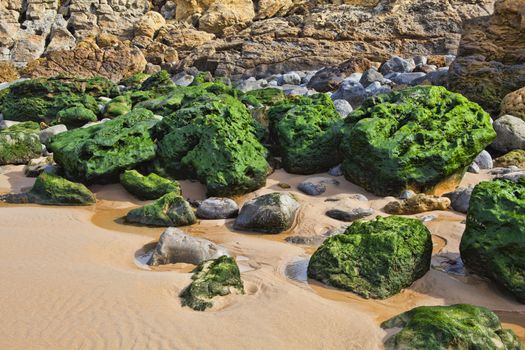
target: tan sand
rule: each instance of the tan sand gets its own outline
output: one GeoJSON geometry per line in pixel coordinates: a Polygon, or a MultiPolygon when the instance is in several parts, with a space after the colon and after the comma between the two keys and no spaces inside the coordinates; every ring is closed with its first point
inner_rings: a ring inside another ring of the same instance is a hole
{"type": "MultiPolygon", "coordinates": [[[[0,206],[0,251],[2,255],[0,301],[4,321],[1,328],[0,348],[19,349],[132,349],[352,349],[379,349],[385,334],[378,326],[381,321],[418,305],[438,305],[465,302],[490,307],[524,339],[525,335],[525,307],[476,276],[456,276],[432,269],[426,276],[398,295],[383,301],[365,300],[351,293],[339,291],[305,279],[305,267],[312,248],[288,244],[283,240],[290,235],[316,235],[343,224],[324,215],[325,210],[343,205],[348,207],[371,206],[380,215],[386,215],[379,211],[390,199],[378,198],[341,178],[338,185],[330,185],[326,193],[318,197],[310,197],[297,192],[296,185],[308,176],[291,175],[279,170],[271,175],[265,188],[236,200],[240,203],[256,195],[274,191],[289,191],[294,193],[303,206],[291,232],[275,235],[261,235],[232,231],[232,220],[203,221],[183,230],[224,245],[237,257],[247,292],[245,296],[229,296],[218,302],[212,311],[197,312],[181,307],[177,295],[189,282],[191,265],[179,264],[151,271],[139,266],[135,258],[142,248],[155,241],[163,229],[126,225],[121,218],[132,208],[142,204],[124,191],[120,185],[92,186],[99,200],[96,206],[86,208],[7,205],[0,206]],[[344,199],[338,202],[324,202],[327,197],[364,193],[370,202],[344,199]],[[289,183],[291,190],[283,190],[278,183],[289,183]]],[[[450,258],[457,257],[459,241],[463,228],[464,215],[452,212],[430,212],[438,218],[426,224],[434,235],[435,253],[450,258]]],[[[32,181],[20,174],[22,167],[7,167],[0,175],[0,192],[19,191],[31,185],[32,181]]],[[[204,186],[184,180],[182,185],[184,196],[195,200],[205,198],[204,186]]],[[[468,174],[462,183],[475,183],[490,176],[468,174]]],[[[432,263],[439,264],[441,258],[436,255],[432,263]]]]}

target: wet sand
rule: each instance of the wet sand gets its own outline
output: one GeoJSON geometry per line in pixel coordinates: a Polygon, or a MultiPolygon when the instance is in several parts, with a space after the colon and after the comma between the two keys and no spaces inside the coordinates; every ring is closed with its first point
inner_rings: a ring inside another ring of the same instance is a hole
{"type": "MultiPolygon", "coordinates": [[[[194,235],[207,238],[225,246],[237,257],[247,294],[227,296],[208,312],[197,312],[181,307],[178,294],[189,282],[193,265],[179,264],[151,270],[141,265],[136,259],[155,242],[163,229],[124,224],[122,217],[132,208],[144,204],[125,192],[120,185],[92,186],[99,202],[93,207],[50,207],[27,205],[1,205],[0,210],[0,253],[4,256],[0,272],[4,282],[0,287],[0,303],[5,323],[1,329],[0,348],[21,349],[51,348],[56,349],[86,348],[237,349],[381,349],[384,333],[379,326],[381,321],[416,306],[470,303],[487,307],[498,313],[507,327],[511,327],[525,341],[525,307],[477,276],[449,273],[433,269],[403,292],[386,300],[366,300],[351,293],[337,290],[305,278],[308,259],[315,247],[289,244],[284,241],[287,236],[314,236],[346,224],[324,216],[326,210],[337,207],[373,207],[378,215],[386,215],[380,210],[391,198],[378,198],[338,176],[339,185],[328,185],[328,189],[322,196],[312,197],[297,192],[296,185],[310,176],[297,176],[278,171],[269,177],[266,187],[248,195],[234,199],[240,204],[257,195],[275,191],[291,191],[301,203],[300,212],[292,230],[275,236],[233,231],[232,220],[203,221],[182,229],[194,235]],[[358,193],[366,195],[370,200],[362,202],[346,197],[358,193]],[[289,190],[281,189],[279,182],[292,186],[289,190]],[[324,200],[335,196],[343,199],[336,202],[324,200]]],[[[433,265],[439,268],[445,260],[459,257],[459,241],[464,228],[464,214],[448,211],[419,214],[414,217],[433,215],[435,219],[425,223],[433,235],[434,248],[433,265]]],[[[3,167],[0,176],[0,192],[16,192],[31,186],[33,179],[24,178],[20,167],[3,167]]],[[[183,196],[192,199],[204,199],[206,190],[199,183],[182,181],[183,196]]],[[[476,183],[491,176],[467,174],[462,184],[476,183]]]]}

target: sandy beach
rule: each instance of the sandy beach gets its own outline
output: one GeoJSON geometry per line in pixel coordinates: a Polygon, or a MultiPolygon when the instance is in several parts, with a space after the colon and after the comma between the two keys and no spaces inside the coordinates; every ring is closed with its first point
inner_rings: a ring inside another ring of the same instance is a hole
{"type": "MultiPolygon", "coordinates": [[[[315,247],[290,244],[284,240],[289,236],[314,236],[345,224],[324,215],[325,210],[342,205],[349,207],[370,206],[380,215],[386,215],[380,210],[391,198],[379,198],[348,182],[342,177],[322,195],[317,197],[306,196],[296,190],[297,184],[309,176],[290,175],[279,169],[269,177],[264,188],[235,200],[240,204],[252,197],[274,191],[291,191],[302,205],[295,224],[290,231],[276,235],[261,235],[233,231],[232,220],[202,221],[183,230],[193,235],[209,239],[226,247],[237,258],[247,295],[232,295],[224,298],[209,311],[197,312],[181,306],[178,293],[189,284],[191,267],[179,264],[152,270],[143,265],[138,257],[164,230],[124,224],[122,218],[128,210],[144,203],[136,200],[119,185],[91,186],[99,201],[92,207],[63,207],[3,204],[0,208],[0,253],[4,259],[1,267],[0,306],[4,322],[1,328],[0,348],[19,349],[145,349],[381,349],[385,332],[378,326],[382,321],[416,306],[469,303],[487,307],[498,314],[506,327],[512,328],[523,342],[525,338],[525,307],[478,276],[447,273],[444,262],[459,257],[459,241],[464,228],[465,215],[451,211],[422,213],[414,216],[434,215],[434,219],[425,223],[432,233],[434,244],[433,267],[426,275],[400,294],[385,300],[366,300],[348,292],[340,291],[306,279],[306,265],[315,247]],[[364,194],[370,201],[362,202],[348,198],[335,202],[324,200],[336,196],[344,197],[356,193],[364,194]],[[278,183],[290,184],[290,190],[282,189],[278,183]]],[[[0,193],[19,192],[32,185],[33,179],[23,177],[22,166],[6,166],[0,175],[0,193]]],[[[205,187],[196,182],[181,181],[184,198],[204,199],[205,187]]],[[[476,183],[491,176],[484,172],[465,176],[462,185],[476,183]]]]}

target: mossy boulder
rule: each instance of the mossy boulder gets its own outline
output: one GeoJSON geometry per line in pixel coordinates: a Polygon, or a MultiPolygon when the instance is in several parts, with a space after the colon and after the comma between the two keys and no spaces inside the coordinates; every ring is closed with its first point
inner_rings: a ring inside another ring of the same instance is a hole
{"type": "Polygon", "coordinates": [[[149,132],[158,121],[150,111],[143,109],[134,109],[132,112],[103,123],[84,128],[72,130],[53,136],[49,142],[49,150],[54,153],[55,162],[63,168],[67,177],[76,181],[91,183],[95,182],[102,183],[118,181],[118,177],[122,171],[132,168],[155,157],[156,146],[149,132]]]}
{"type": "Polygon", "coordinates": [[[0,165],[13,164],[25,164],[31,159],[40,157],[42,150],[42,146],[39,139],[39,133],[40,129],[38,124],[34,122],[25,122],[16,124],[8,128],[0,130],[0,165]]]}
{"type": "Polygon", "coordinates": [[[38,176],[31,190],[26,193],[14,194],[6,195],[3,199],[10,203],[33,203],[47,205],[90,205],[95,204],[96,200],[94,194],[82,184],[72,182],[59,176],[49,173],[44,172],[38,176]]]}
{"type": "Polygon", "coordinates": [[[180,296],[183,306],[188,306],[197,311],[203,311],[208,308],[213,306],[212,301],[214,297],[223,296],[230,294],[234,291],[240,294],[244,294],[244,287],[240,275],[240,271],[233,257],[223,256],[216,259],[203,262],[193,271],[192,281],[190,285],[181,292],[180,296]]]}
{"type": "Polygon", "coordinates": [[[194,224],[197,220],[192,208],[190,204],[176,192],[165,195],[153,202],[142,207],[131,210],[126,217],[126,222],[135,223],[153,226],[185,226],[194,224]]]}
{"type": "Polygon", "coordinates": [[[503,167],[516,166],[520,168],[525,168],[525,150],[518,149],[509,152],[499,157],[494,160],[494,166],[499,167],[503,167]]]}
{"type": "Polygon", "coordinates": [[[445,88],[436,86],[426,87],[420,86],[373,97],[366,100],[364,104],[345,119],[345,132],[341,146],[344,159],[343,170],[346,178],[379,196],[397,195],[406,189],[438,195],[454,188],[446,188],[444,182],[451,181],[453,187],[459,183],[466,169],[481,151],[495,139],[496,134],[491,124],[490,116],[477,105],[459,94],[449,92],[445,88]]]}
{"type": "Polygon", "coordinates": [[[146,177],[135,170],[128,170],[120,175],[120,182],[125,189],[139,199],[144,200],[152,200],[160,198],[164,195],[172,192],[181,195],[181,190],[178,182],[160,176],[154,173],[150,173],[146,177]]]}
{"type": "Polygon", "coordinates": [[[329,96],[325,94],[318,94],[310,97],[299,97],[287,100],[276,105],[269,110],[270,134],[277,146],[277,151],[282,157],[283,168],[289,173],[306,174],[318,173],[325,171],[341,162],[341,157],[339,151],[339,145],[341,137],[341,130],[342,120],[329,96]]]}
{"type": "Polygon", "coordinates": [[[513,182],[509,180],[498,180],[481,182],[473,189],[468,210],[466,226],[461,240],[460,249],[461,257],[467,268],[477,274],[488,278],[514,295],[521,303],[525,303],[525,177],[517,182],[513,182]]]}
{"type": "Polygon", "coordinates": [[[16,83],[9,87],[9,92],[4,98],[2,105],[2,112],[5,118],[9,120],[22,121],[32,121],[49,123],[54,120],[58,113],[62,110],[72,107],[83,107],[90,110],[97,115],[98,111],[98,106],[94,97],[105,96],[110,97],[118,95],[118,89],[116,85],[110,81],[104,78],[78,79],[72,79],[60,77],[54,78],[40,78],[32,80],[27,80],[16,83]]]}
{"type": "Polygon", "coordinates": [[[209,196],[227,196],[246,193],[258,189],[264,185],[269,171],[269,166],[266,160],[267,150],[256,138],[256,129],[254,122],[245,106],[234,97],[227,95],[211,95],[191,96],[186,96],[181,103],[183,107],[165,117],[156,127],[156,136],[159,141],[156,162],[157,168],[176,178],[184,178],[197,179],[207,185],[207,192],[209,196]]]}
{"type": "Polygon", "coordinates": [[[284,101],[286,97],[282,89],[276,88],[266,88],[262,89],[258,89],[249,91],[245,93],[244,98],[248,102],[255,107],[259,104],[265,106],[272,106],[284,101]]]}
{"type": "Polygon", "coordinates": [[[73,107],[65,108],[58,113],[56,118],[53,124],[64,124],[69,129],[77,128],[82,126],[90,122],[97,122],[97,115],[91,110],[83,106],[75,106],[73,107]]]}
{"type": "Polygon", "coordinates": [[[502,328],[499,318],[491,311],[483,307],[465,304],[458,304],[447,306],[421,306],[396,316],[382,323],[381,327],[387,330],[395,328],[401,328],[401,330],[388,338],[384,344],[387,349],[402,350],[418,350],[422,349],[433,350],[447,350],[451,349],[464,350],[478,349],[489,350],[522,350],[523,348],[519,340],[512,330],[502,328]]]}
{"type": "Polygon", "coordinates": [[[328,238],[311,257],[308,267],[308,276],[329,285],[354,292],[366,298],[384,299],[398,293],[404,288],[408,287],[416,280],[420,278],[429,270],[432,251],[432,242],[430,232],[419,219],[392,216],[388,217],[379,217],[371,221],[357,221],[347,228],[344,233],[328,238]]]}
{"type": "Polygon", "coordinates": [[[119,85],[123,85],[127,87],[128,88],[140,88],[143,82],[148,79],[151,75],[144,73],[137,73],[127,78],[123,79],[119,82],[119,85]]]}
{"type": "Polygon", "coordinates": [[[104,107],[103,117],[112,119],[121,115],[123,115],[131,111],[132,107],[132,103],[130,95],[122,95],[116,97],[107,103],[104,107]]]}

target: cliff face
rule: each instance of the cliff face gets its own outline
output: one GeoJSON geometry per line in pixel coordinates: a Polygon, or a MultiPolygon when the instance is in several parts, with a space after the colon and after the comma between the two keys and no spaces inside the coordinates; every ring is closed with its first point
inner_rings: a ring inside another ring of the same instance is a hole
{"type": "MultiPolygon", "coordinates": [[[[494,0],[341,0],[315,2],[303,0],[56,0],[5,0],[0,3],[0,61],[11,61],[19,68],[34,60],[43,57],[30,65],[25,74],[34,75],[57,73],[68,59],[78,58],[79,54],[62,54],[74,49],[88,37],[97,37],[97,43],[111,37],[113,51],[106,53],[104,47],[99,47],[104,53],[91,54],[90,60],[102,65],[105,56],[113,57],[120,49],[129,51],[123,57],[133,57],[135,67],[146,63],[174,70],[192,66],[223,75],[261,75],[291,69],[309,69],[339,63],[351,57],[359,56],[379,61],[392,54],[402,54],[455,53],[459,42],[462,24],[465,19],[491,14],[494,0]],[[58,62],[58,56],[66,57],[58,62]]],[[[84,74],[89,74],[93,69],[86,68],[84,74]]],[[[105,74],[103,69],[96,72],[105,74]]]]}
{"type": "Polygon", "coordinates": [[[497,0],[493,16],[476,18],[466,23],[457,58],[451,67],[449,78],[450,82],[450,88],[459,92],[479,103],[488,111],[497,114],[501,101],[506,94],[525,86],[525,0],[497,0]]]}

